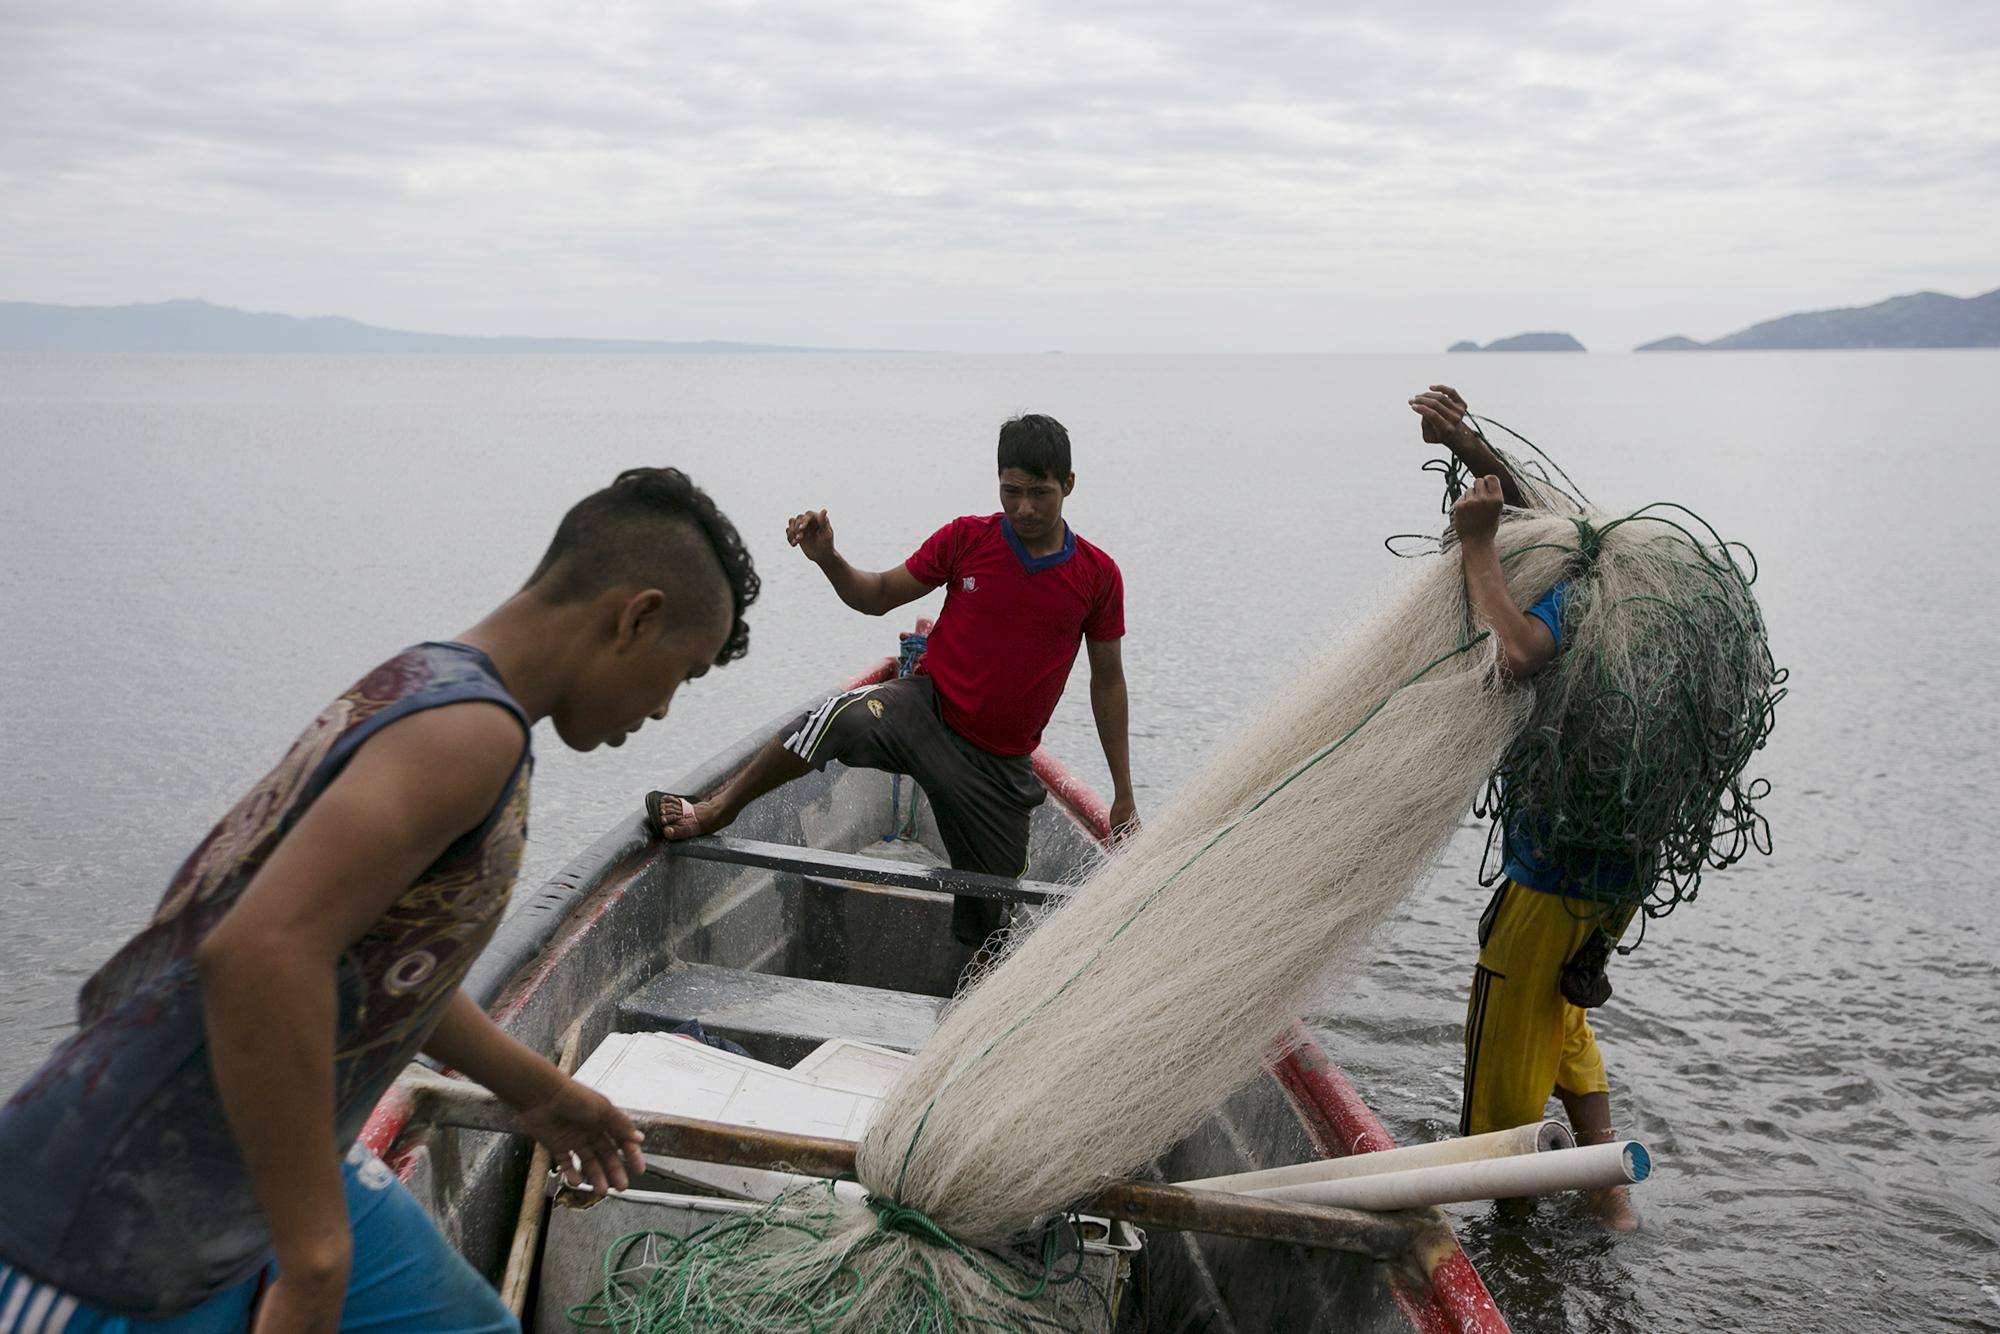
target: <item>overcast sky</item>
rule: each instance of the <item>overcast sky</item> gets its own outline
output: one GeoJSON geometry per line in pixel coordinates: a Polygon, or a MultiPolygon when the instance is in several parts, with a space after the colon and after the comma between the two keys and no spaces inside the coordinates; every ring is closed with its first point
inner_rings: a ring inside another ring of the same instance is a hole
{"type": "Polygon", "coordinates": [[[178,297],[441,332],[685,338],[998,351],[1435,351],[1454,340],[1560,328],[1605,351],[1671,333],[1710,338],[1766,317],[1931,288],[1965,296],[2000,286],[2000,3],[1989,0],[1698,0],[1340,5],[1307,0],[741,2],[277,4],[0,0],[0,299],[107,304],[178,297]]]}

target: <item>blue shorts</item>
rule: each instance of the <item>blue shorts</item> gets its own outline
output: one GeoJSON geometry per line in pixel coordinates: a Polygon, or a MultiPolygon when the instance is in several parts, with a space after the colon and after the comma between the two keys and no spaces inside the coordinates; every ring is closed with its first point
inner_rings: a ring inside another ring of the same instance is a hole
{"type": "MultiPolygon", "coordinates": [[[[448,1244],[412,1196],[376,1156],[357,1143],[342,1164],[353,1249],[350,1283],[339,1328],[344,1332],[432,1334],[519,1334],[519,1325],[489,1283],[448,1244]]],[[[215,1295],[187,1313],[164,1319],[141,1319],[101,1313],[0,1263],[0,1334],[240,1334],[248,1329],[255,1298],[275,1277],[275,1264],[256,1278],[215,1295]]]]}

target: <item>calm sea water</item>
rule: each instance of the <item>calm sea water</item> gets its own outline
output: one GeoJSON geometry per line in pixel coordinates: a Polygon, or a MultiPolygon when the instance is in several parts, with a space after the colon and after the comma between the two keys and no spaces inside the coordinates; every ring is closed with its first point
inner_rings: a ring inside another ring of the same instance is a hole
{"type": "MultiPolygon", "coordinates": [[[[1460,1232],[1518,1330],[2000,1329],[2000,1029],[1992,794],[2000,777],[2000,629],[1991,548],[1995,430],[1978,392],[2000,367],[1993,353],[1826,353],[1624,357],[0,358],[0,1088],[18,1083],[67,1027],[76,985],[144,918],[179,858],[331,695],[406,642],[459,632],[524,578],[566,504],[632,463],[677,463],[696,475],[749,534],[767,580],[750,657],[685,691],[670,722],[620,751],[576,757],[542,734],[528,880],[549,874],[659,782],[892,646],[894,625],[849,614],[781,537],[792,511],[829,507],[843,551],[862,565],[896,564],[944,518],[994,508],[990,441],[1001,417],[1025,410],[1057,414],[1077,441],[1073,526],[1115,554],[1127,572],[1135,768],[1143,809],[1164,804],[1203,748],[1228,738],[1393,568],[1382,537],[1437,526],[1437,497],[1403,399],[1439,378],[1546,447],[1607,507],[1676,499],[1756,549],[1776,649],[1794,684],[1759,770],[1772,779],[1777,856],[1720,874],[1614,969],[1617,996],[1597,1021],[1623,1122],[1664,1164],[1639,1194],[1646,1230],[1610,1240],[1555,1202],[1521,1219],[1465,1208],[1460,1232]]],[[[1459,1024],[1473,959],[1478,835],[1471,831],[1312,1019],[1399,1137],[1435,1136],[1456,1123],[1459,1024]]],[[[1049,743],[1101,783],[1103,768],[1080,687],[1057,713],[1049,743]]]]}

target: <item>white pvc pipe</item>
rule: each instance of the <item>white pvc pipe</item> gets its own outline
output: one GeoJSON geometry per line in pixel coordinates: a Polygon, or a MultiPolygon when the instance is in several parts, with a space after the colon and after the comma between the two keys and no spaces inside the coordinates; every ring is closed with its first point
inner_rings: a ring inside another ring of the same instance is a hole
{"type": "Polygon", "coordinates": [[[1575,1141],[1567,1128],[1557,1121],[1545,1121],[1479,1135],[1314,1161],[1263,1170],[1175,1183],[1183,1187],[1244,1193],[1315,1182],[1339,1180],[1416,1168],[1551,1151],[1572,1147],[1575,1141]]]}
{"type": "Polygon", "coordinates": [[[1425,1167],[1335,1181],[1311,1182],[1247,1192],[1262,1198],[1317,1205],[1388,1211],[1451,1203],[1541,1195],[1560,1191],[1591,1189],[1645,1180],[1651,1171],[1651,1157],[1637,1140],[1425,1167]]]}

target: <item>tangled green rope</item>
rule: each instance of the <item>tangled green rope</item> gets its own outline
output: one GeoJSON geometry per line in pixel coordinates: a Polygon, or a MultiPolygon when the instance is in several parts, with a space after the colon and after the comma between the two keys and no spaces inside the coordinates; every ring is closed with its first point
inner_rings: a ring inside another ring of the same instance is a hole
{"type": "MultiPolygon", "coordinates": [[[[963,1246],[919,1211],[881,1197],[867,1197],[878,1226],[828,1262],[781,1265],[753,1286],[722,1280],[782,1247],[787,1233],[825,1242],[837,1224],[832,1182],[796,1189],[765,1208],[720,1221],[685,1236],[650,1230],[627,1232],[606,1249],[599,1297],[566,1310],[574,1326],[628,1334],[662,1334],[672,1331],[778,1334],[826,1334],[855,1308],[867,1279],[858,1261],[894,1233],[909,1234],[964,1263],[999,1295],[1029,1302],[1086,1280],[1081,1238],[1073,1219],[1060,1218],[1043,1232],[1039,1245],[1010,1256],[963,1246]]],[[[1031,1315],[1008,1319],[953,1308],[937,1270],[937,1261],[922,1248],[910,1248],[910,1259],[887,1277],[897,1288],[893,1325],[882,1326],[882,1334],[947,1334],[961,1330],[992,1330],[1002,1334],[1054,1334],[1068,1326],[1031,1315]]]]}
{"type": "Polygon", "coordinates": [[[1704,872],[1771,849],[1770,828],[1757,804],[1769,793],[1769,782],[1744,776],[1748,763],[1769,737],[1788,674],[1775,664],[1751,585],[1755,576],[1698,516],[1674,506],[1650,506],[1597,528],[1581,517],[1562,620],[1582,619],[1600,592],[1588,576],[1604,536],[1620,526],[1642,524],[1663,530],[1647,540],[1680,543],[1689,556],[1684,567],[1700,581],[1681,598],[1634,597],[1612,609],[1645,647],[1644,673],[1614,672],[1603,643],[1565,641],[1561,688],[1540,691],[1528,725],[1495,772],[1477,812],[1493,820],[1482,880],[1496,879],[1509,851],[1531,842],[1543,861],[1559,868],[1575,896],[1593,901],[1606,928],[1638,909],[1650,920],[1697,896],[1704,872]]]}
{"type": "MultiPolygon", "coordinates": [[[[1538,460],[1525,465],[1495,448],[1512,472],[1575,507],[1576,540],[1562,620],[1615,614],[1649,658],[1643,677],[1611,669],[1605,643],[1564,643],[1560,688],[1540,689],[1530,723],[1496,770],[1476,811],[1492,820],[1481,881],[1497,881],[1509,853],[1530,842],[1614,938],[1634,911],[1653,919],[1696,897],[1705,871],[1726,867],[1753,852],[1771,853],[1770,826],[1757,807],[1770,791],[1768,782],[1744,777],[1749,761],[1770,735],[1788,675],[1773,659],[1753,588],[1758,568],[1748,548],[1724,541],[1704,519],[1681,506],[1656,503],[1597,527],[1584,516],[1586,501],[1557,463],[1524,436],[1484,418],[1534,452],[1538,460]],[[1645,540],[1675,544],[1690,579],[1676,598],[1632,598],[1609,610],[1590,605],[1599,592],[1591,577],[1608,534],[1627,525],[1646,526],[1645,540]]],[[[1446,513],[1463,490],[1462,465],[1452,458],[1425,465],[1444,476],[1446,513]]]]}

